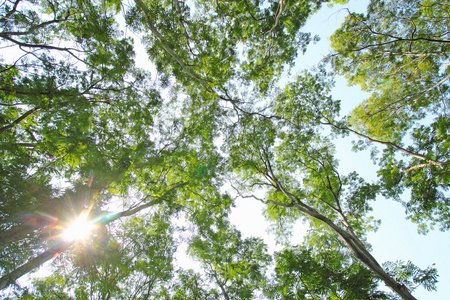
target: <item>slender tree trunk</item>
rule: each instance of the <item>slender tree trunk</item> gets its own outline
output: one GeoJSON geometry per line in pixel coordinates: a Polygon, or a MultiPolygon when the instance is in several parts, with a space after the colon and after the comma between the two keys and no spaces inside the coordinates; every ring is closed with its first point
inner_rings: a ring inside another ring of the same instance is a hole
{"type": "Polygon", "coordinates": [[[69,247],[71,243],[64,243],[62,242],[48,250],[42,253],[35,258],[30,260],[26,263],[8,274],[7,274],[0,278],[0,290],[4,289],[9,285],[14,283],[17,279],[37,268],[54,257],[59,253],[63,251],[69,247]]]}
{"type": "Polygon", "coordinates": [[[399,283],[387,274],[377,261],[364,246],[362,242],[356,237],[335,224],[330,219],[304,204],[300,205],[298,204],[298,199],[294,199],[295,196],[289,193],[285,193],[294,203],[294,207],[306,215],[319,220],[326,224],[337,233],[355,255],[362,262],[380,278],[384,281],[384,283],[405,300],[416,300],[405,286],[399,283]]]}
{"type": "Polygon", "coordinates": [[[316,213],[319,215],[313,217],[322,221],[334,230],[338,234],[358,258],[360,260],[380,278],[384,281],[387,286],[388,286],[404,299],[407,300],[412,300],[416,299],[409,291],[404,285],[400,284],[386,273],[376,260],[370,253],[363,245],[361,241],[356,237],[350,234],[335,224],[330,220],[322,215],[316,213]]]}
{"type": "Polygon", "coordinates": [[[388,286],[396,293],[405,300],[417,300],[409,291],[406,286],[400,284],[386,273],[377,261],[365,247],[358,237],[350,233],[338,226],[332,221],[325,216],[321,214],[313,208],[307,205],[288,191],[277,181],[277,185],[280,191],[288,197],[292,201],[290,205],[299,211],[308,216],[321,221],[328,225],[331,229],[337,233],[346,244],[351,251],[355,254],[358,259],[362,262],[371,270],[388,286]]]}

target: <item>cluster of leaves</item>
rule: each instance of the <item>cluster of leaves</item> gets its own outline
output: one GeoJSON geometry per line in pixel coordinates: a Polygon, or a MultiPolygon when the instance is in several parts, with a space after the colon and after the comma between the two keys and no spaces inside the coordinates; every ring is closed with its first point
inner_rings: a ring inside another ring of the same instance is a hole
{"type": "Polygon", "coordinates": [[[408,285],[409,288],[413,290],[421,285],[428,290],[436,290],[435,284],[437,281],[437,272],[435,268],[429,267],[423,270],[418,267],[409,260],[406,264],[400,260],[395,262],[385,262],[383,265],[387,272],[396,277],[398,281],[408,285]]]}
{"type": "Polygon", "coordinates": [[[200,233],[191,240],[189,251],[192,256],[200,261],[206,273],[208,281],[212,283],[210,286],[217,285],[225,299],[254,299],[254,292],[262,287],[265,281],[265,270],[270,262],[271,258],[267,252],[267,247],[261,239],[257,238],[242,239],[241,233],[227,223],[219,220],[217,220],[214,225],[208,228],[202,225],[199,229],[200,233]]]}
{"type": "Polygon", "coordinates": [[[394,299],[387,293],[376,290],[377,281],[373,276],[373,274],[359,263],[352,260],[351,256],[342,252],[335,250],[316,252],[303,246],[297,246],[288,248],[276,254],[276,275],[272,284],[270,285],[268,294],[271,295],[271,299],[356,299],[394,299]]]}
{"type": "Polygon", "coordinates": [[[449,9],[447,5],[442,5],[437,1],[379,1],[371,1],[366,14],[349,13],[344,24],[336,31],[331,39],[333,49],[338,53],[332,59],[334,70],[346,77],[351,84],[359,84],[364,91],[372,92],[371,96],[354,110],[352,117],[353,125],[358,129],[363,130],[371,136],[377,138],[382,138],[395,142],[399,142],[416,120],[421,120],[429,113],[441,114],[448,102],[448,78],[449,71],[447,62],[449,58],[448,31],[448,19],[449,9]]]}

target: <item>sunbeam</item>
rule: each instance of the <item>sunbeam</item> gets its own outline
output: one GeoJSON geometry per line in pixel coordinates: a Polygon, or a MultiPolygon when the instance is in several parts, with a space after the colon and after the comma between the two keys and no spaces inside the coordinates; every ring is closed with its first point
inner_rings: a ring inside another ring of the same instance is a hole
{"type": "Polygon", "coordinates": [[[94,224],[91,220],[88,220],[88,217],[90,210],[86,210],[77,218],[64,229],[61,234],[62,239],[68,242],[77,241],[84,241],[98,225],[94,224]]]}

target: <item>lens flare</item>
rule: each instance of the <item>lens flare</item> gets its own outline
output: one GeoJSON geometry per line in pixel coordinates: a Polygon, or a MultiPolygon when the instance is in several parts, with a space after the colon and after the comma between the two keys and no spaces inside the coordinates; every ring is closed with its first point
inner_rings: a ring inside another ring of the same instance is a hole
{"type": "Polygon", "coordinates": [[[95,224],[88,220],[89,211],[83,212],[80,216],[67,227],[62,231],[61,235],[62,239],[68,242],[77,241],[84,241],[91,233],[97,226],[95,224]]]}

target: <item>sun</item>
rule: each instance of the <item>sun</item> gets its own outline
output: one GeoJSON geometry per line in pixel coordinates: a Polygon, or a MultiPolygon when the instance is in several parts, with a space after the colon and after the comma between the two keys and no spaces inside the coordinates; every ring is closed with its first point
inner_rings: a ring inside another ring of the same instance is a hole
{"type": "Polygon", "coordinates": [[[80,216],[71,223],[62,231],[61,236],[62,239],[68,242],[78,241],[82,241],[86,239],[97,226],[92,222],[88,220],[88,212],[83,212],[80,216]]]}

